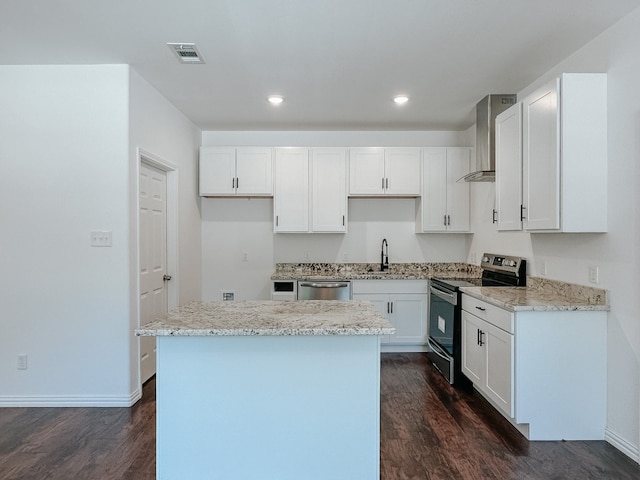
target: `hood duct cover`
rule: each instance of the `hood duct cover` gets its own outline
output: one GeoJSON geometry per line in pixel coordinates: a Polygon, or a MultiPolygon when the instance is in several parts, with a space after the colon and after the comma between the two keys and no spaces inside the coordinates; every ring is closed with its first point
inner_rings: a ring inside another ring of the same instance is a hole
{"type": "Polygon", "coordinates": [[[515,104],[517,99],[515,94],[491,94],[483,98],[476,106],[476,169],[461,179],[467,182],[495,181],[495,120],[496,116],[510,107],[515,104]]]}

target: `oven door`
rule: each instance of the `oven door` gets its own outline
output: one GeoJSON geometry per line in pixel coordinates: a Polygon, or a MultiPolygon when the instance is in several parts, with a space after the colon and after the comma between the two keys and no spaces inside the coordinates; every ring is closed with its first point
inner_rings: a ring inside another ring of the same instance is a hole
{"type": "Polygon", "coordinates": [[[457,301],[457,293],[442,290],[431,284],[430,291],[429,328],[429,334],[430,340],[436,343],[450,355],[454,355],[454,334],[455,312],[457,301]]]}

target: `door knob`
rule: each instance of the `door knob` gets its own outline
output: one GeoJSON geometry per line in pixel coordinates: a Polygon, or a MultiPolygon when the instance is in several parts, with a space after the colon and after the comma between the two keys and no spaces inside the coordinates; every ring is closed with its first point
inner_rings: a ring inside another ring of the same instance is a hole
{"type": "Polygon", "coordinates": [[[163,277],[163,278],[164,281],[168,281],[172,279],[172,276],[170,275],[165,274],[163,277]]]}

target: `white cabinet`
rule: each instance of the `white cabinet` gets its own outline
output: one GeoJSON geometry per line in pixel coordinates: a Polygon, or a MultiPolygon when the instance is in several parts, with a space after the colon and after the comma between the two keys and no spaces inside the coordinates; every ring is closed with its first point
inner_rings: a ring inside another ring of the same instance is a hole
{"type": "Polygon", "coordinates": [[[347,153],[345,148],[312,148],[311,153],[311,177],[312,181],[311,188],[312,198],[311,202],[312,210],[312,232],[346,232],[347,218],[347,153]]]}
{"type": "Polygon", "coordinates": [[[276,148],[275,161],[274,231],[282,233],[309,232],[325,232],[344,233],[347,229],[347,196],[346,191],[347,159],[346,148],[325,148],[283,147],[276,148]]]}
{"type": "Polygon", "coordinates": [[[418,233],[427,232],[469,232],[469,184],[458,180],[469,172],[471,155],[471,149],[466,147],[432,147],[423,149],[423,189],[416,213],[416,228],[418,233]]]}
{"type": "Polygon", "coordinates": [[[349,195],[358,196],[376,196],[380,195],[401,196],[420,196],[420,167],[421,157],[419,148],[403,147],[391,148],[367,147],[365,148],[350,148],[349,153],[350,172],[349,189],[349,195]]]}
{"type": "Polygon", "coordinates": [[[200,148],[199,169],[199,190],[201,196],[271,196],[273,192],[273,149],[269,147],[218,147],[204,146],[200,148]]]}
{"type": "Polygon", "coordinates": [[[424,351],[427,340],[427,281],[421,280],[363,280],[352,282],[353,299],[371,301],[374,305],[389,321],[396,329],[396,333],[382,338],[381,342],[386,352],[395,351],[424,351]]]}
{"type": "Polygon", "coordinates": [[[564,74],[526,97],[523,101],[523,198],[524,228],[531,231],[552,232],[605,232],[607,228],[607,85],[606,74],[579,73],[575,74],[564,74]]]}
{"type": "Polygon", "coordinates": [[[555,310],[519,310],[511,312],[463,293],[462,298],[462,371],[473,383],[475,388],[529,440],[604,440],[606,422],[606,333],[607,311],[555,310]]]}
{"type": "Polygon", "coordinates": [[[496,208],[494,212],[494,220],[499,231],[522,230],[522,103],[517,103],[497,116],[495,121],[496,169],[496,208]]]}
{"type": "Polygon", "coordinates": [[[284,147],[275,149],[275,181],[274,204],[274,232],[309,232],[309,152],[307,148],[292,148],[284,147]]]}
{"type": "Polygon", "coordinates": [[[462,371],[474,384],[481,391],[492,400],[493,404],[510,417],[513,417],[513,358],[514,339],[513,335],[470,313],[462,311],[462,336],[463,340],[462,361],[462,371]]]}

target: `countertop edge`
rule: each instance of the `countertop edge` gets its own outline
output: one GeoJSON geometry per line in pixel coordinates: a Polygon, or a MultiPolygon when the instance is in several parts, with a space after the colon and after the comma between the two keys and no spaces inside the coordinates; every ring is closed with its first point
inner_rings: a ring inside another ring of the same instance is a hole
{"type": "Polygon", "coordinates": [[[481,289],[493,288],[497,288],[504,291],[504,287],[461,287],[461,292],[475,298],[481,300],[498,307],[512,312],[531,311],[586,311],[610,311],[610,305],[604,304],[588,304],[581,300],[563,296],[555,303],[546,299],[535,299],[537,290],[533,290],[527,287],[512,287],[515,289],[520,289],[527,292],[529,299],[532,303],[528,304],[518,304],[502,301],[492,296],[485,293],[481,293],[481,289]]]}
{"type": "Polygon", "coordinates": [[[220,329],[142,329],[135,329],[135,336],[246,336],[378,336],[395,334],[396,328],[331,328],[309,329],[230,329],[226,330],[220,329]]]}

